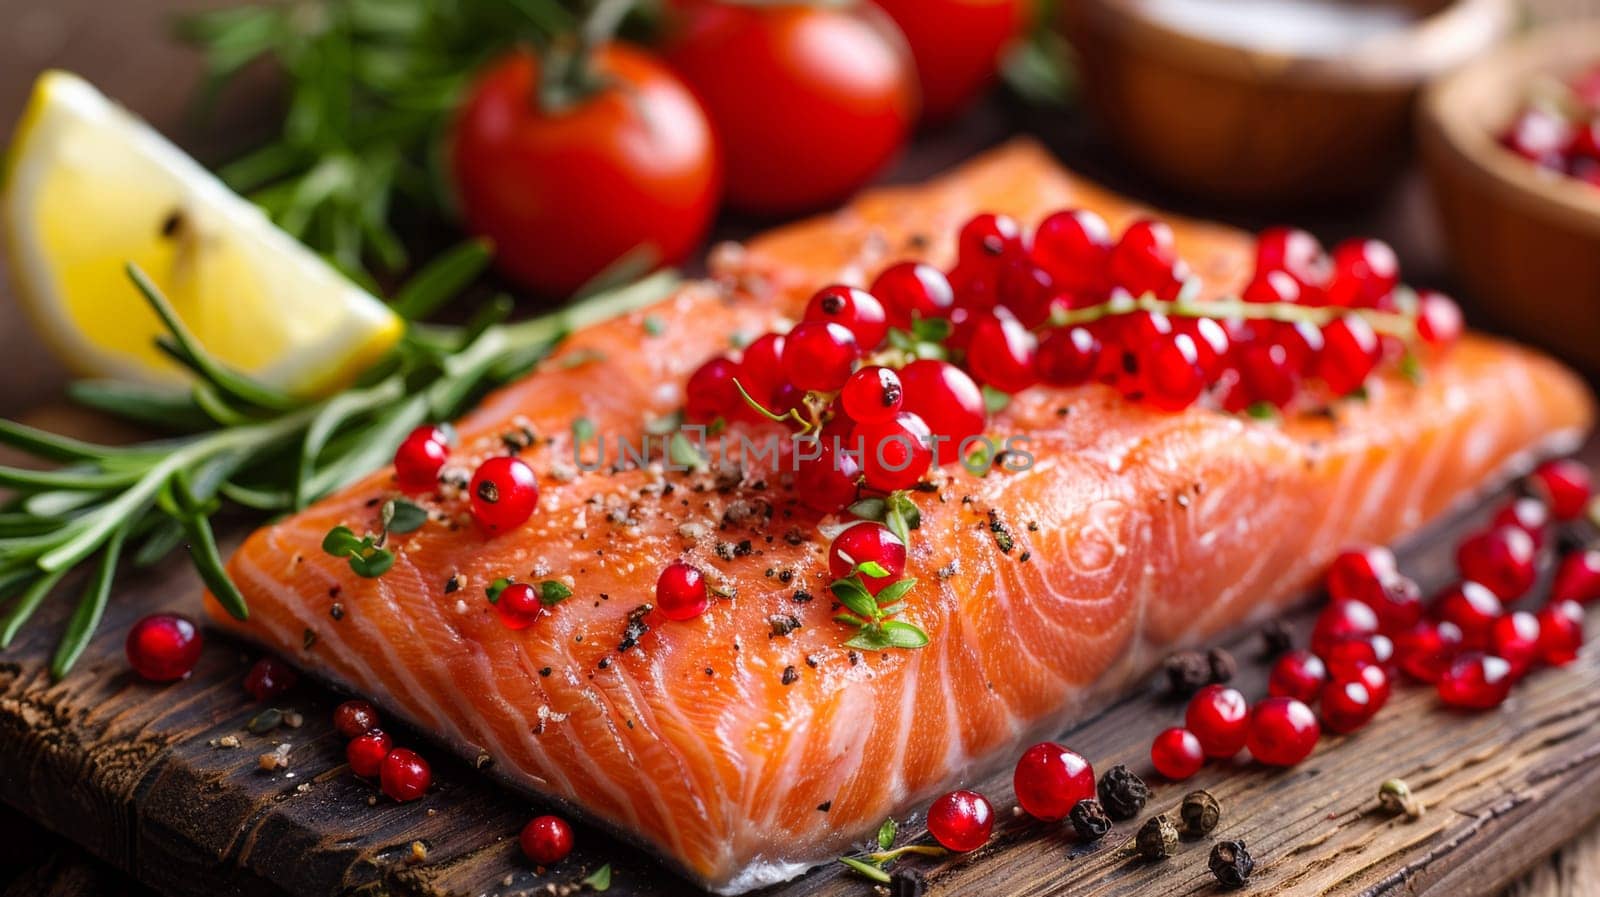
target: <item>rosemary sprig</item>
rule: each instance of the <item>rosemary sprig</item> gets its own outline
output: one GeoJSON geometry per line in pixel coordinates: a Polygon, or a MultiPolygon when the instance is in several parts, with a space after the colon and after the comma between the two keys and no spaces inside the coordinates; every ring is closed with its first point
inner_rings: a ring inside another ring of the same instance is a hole
{"type": "MultiPolygon", "coordinates": [[[[672,274],[656,275],[541,317],[510,324],[498,323],[499,310],[464,328],[412,323],[398,346],[349,390],[321,400],[297,400],[226,367],[190,336],[152,282],[131,265],[128,276],[169,328],[162,346],[195,376],[188,393],[126,383],[79,383],[72,394],[87,405],[144,425],[176,430],[184,435],[128,446],[102,446],[0,420],[0,443],[60,466],[46,470],[0,466],[0,487],[9,491],[0,508],[0,650],[8,646],[71,570],[95,560],[93,573],[51,665],[57,677],[70,669],[100,621],[126,547],[139,567],[154,564],[184,542],[201,578],[228,611],[242,620],[249,614],[242,595],[227,576],[210,521],[228,506],[273,513],[298,509],[384,465],[408,431],[425,421],[455,418],[490,388],[526,372],[572,330],[639,308],[663,296],[676,280],[672,274]]],[[[405,311],[417,314],[433,307],[480,272],[488,256],[481,247],[448,253],[401,291],[405,311]]],[[[422,525],[420,509],[397,503],[383,511],[384,534],[422,525]]],[[[380,545],[366,546],[353,533],[333,547],[375,570],[380,545]]]]}

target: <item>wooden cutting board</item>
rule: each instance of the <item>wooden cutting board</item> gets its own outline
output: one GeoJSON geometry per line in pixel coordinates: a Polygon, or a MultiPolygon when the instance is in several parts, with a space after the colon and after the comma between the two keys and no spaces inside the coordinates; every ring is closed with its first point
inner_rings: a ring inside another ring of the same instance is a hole
{"type": "MultiPolygon", "coordinates": [[[[580,828],[575,856],[542,874],[520,857],[514,837],[537,805],[431,747],[438,787],[422,801],[397,806],[343,768],[343,740],[331,727],[331,710],[342,698],[312,683],[304,684],[276,704],[304,715],[302,727],[253,736],[244,727],[263,707],[251,703],[239,682],[256,655],[249,647],[214,636],[191,680],[163,687],[142,683],[128,672],[120,643],[133,620],[160,607],[198,614],[199,583],[184,564],[125,580],[85,658],[64,682],[51,682],[45,665],[72,602],[56,601],[0,660],[0,798],[147,883],[173,895],[513,895],[557,892],[607,862],[614,868],[613,895],[682,895],[698,893],[655,862],[593,829],[580,828]],[[290,745],[288,770],[261,772],[258,757],[283,742],[290,745]],[[240,740],[237,749],[218,746],[227,735],[240,740]]],[[[1118,850],[1150,812],[1172,810],[1190,788],[1207,787],[1223,801],[1224,819],[1215,836],[1244,839],[1258,861],[1253,893],[1490,895],[1600,814],[1600,653],[1592,648],[1570,667],[1536,673],[1500,711],[1468,716],[1443,709],[1427,687],[1401,686],[1377,722],[1354,735],[1324,739],[1313,759],[1289,771],[1268,771],[1243,761],[1208,768],[1187,783],[1160,783],[1149,767],[1147,748],[1154,733],[1181,720],[1182,704],[1166,698],[1156,682],[1061,737],[1102,769],[1123,762],[1150,778],[1155,793],[1146,814],[1095,845],[1078,844],[1064,828],[1013,816],[1008,769],[976,785],[1001,809],[1001,823],[987,848],[945,861],[906,860],[927,873],[933,895],[1197,895],[1217,892],[1206,865],[1210,841],[1185,842],[1177,856],[1155,865],[1133,860],[1118,850]],[[1379,813],[1374,796],[1381,780],[1403,777],[1430,807],[1422,820],[1406,823],[1379,813]]],[[[1485,515],[1487,503],[1430,529],[1402,554],[1404,567],[1432,589],[1451,577],[1453,540],[1485,515]]],[[[834,865],[769,893],[774,897],[871,894],[870,884],[834,865]]],[[[1264,693],[1265,671],[1253,632],[1229,645],[1241,663],[1236,683],[1251,697],[1264,693]]],[[[902,838],[924,836],[918,820],[908,820],[902,838]]],[[[401,743],[426,743],[423,733],[400,732],[401,743]]],[[[1583,454],[1600,464],[1600,439],[1583,454]]],[[[1296,624],[1302,639],[1310,627],[1303,614],[1296,624]]]]}

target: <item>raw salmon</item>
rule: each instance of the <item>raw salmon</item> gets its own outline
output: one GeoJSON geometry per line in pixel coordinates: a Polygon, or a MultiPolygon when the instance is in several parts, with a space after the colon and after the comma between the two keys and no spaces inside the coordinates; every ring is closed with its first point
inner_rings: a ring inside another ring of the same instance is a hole
{"type": "MultiPolygon", "coordinates": [[[[638,439],[682,404],[685,377],[738,334],[754,335],[795,317],[809,292],[831,281],[862,282],[889,261],[918,256],[946,265],[959,222],[979,210],[1006,211],[1030,223],[1063,206],[1091,207],[1117,226],[1141,210],[1068,175],[1030,144],[1002,148],[929,185],[880,190],[838,213],[714,253],[712,281],[690,285],[654,308],[577,333],[542,370],[492,395],[462,422],[451,470],[503,449],[500,436],[529,427],[539,438],[523,455],[541,474],[541,509],[523,529],[488,538],[470,524],[455,493],[428,500],[438,519],[393,541],[399,560],[381,579],[362,579],[318,546],[333,525],[374,530],[377,501],[395,493],[390,469],[250,537],[229,566],[253,610],[248,624],[215,612],[216,621],[379,703],[471,757],[489,756],[506,779],[567,803],[664,856],[706,888],[732,894],[791,877],[842,852],[887,817],[1013,757],[1022,742],[1056,732],[1141,676],[1166,652],[1270,616],[1304,590],[1342,544],[1393,541],[1538,456],[1574,447],[1593,419],[1590,397],[1578,379],[1542,355],[1470,334],[1416,385],[1391,375],[1373,381],[1368,401],[1339,403],[1332,413],[1274,423],[1199,409],[1171,415],[1128,405],[1106,387],[1026,390],[991,422],[994,432],[1029,436],[1032,470],[972,477],[953,465],[915,496],[922,514],[906,570],[919,581],[904,617],[927,630],[930,647],[873,654],[848,651],[827,599],[824,521],[802,509],[783,480],[616,464],[588,473],[573,462],[574,420],[585,417],[602,436],[638,439]],[[677,624],[643,612],[661,568],[680,557],[700,566],[724,593],[701,618],[677,624]],[[575,594],[529,630],[506,629],[484,596],[491,581],[504,576],[567,581],[575,594]]],[[[1216,294],[1238,289],[1251,263],[1249,238],[1231,229],[1177,222],[1180,248],[1216,294]]]]}

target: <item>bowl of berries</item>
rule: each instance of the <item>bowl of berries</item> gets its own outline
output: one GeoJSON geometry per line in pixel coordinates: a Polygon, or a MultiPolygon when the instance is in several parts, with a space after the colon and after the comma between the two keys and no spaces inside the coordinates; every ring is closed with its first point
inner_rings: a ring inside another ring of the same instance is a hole
{"type": "Polygon", "coordinates": [[[1421,150],[1450,252],[1467,289],[1498,326],[1523,338],[1542,343],[1593,373],[1600,372],[1600,22],[1564,24],[1540,29],[1481,58],[1428,90],[1419,109],[1421,150]]]}

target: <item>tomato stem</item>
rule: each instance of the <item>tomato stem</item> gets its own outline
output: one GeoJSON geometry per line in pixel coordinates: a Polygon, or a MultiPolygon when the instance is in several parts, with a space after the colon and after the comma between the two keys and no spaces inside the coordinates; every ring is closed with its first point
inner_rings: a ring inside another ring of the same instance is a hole
{"type": "Polygon", "coordinates": [[[638,0],[594,0],[573,39],[554,46],[549,53],[545,76],[541,78],[536,99],[541,109],[547,113],[559,114],[609,86],[610,82],[593,65],[594,52],[611,41],[638,0]]]}

